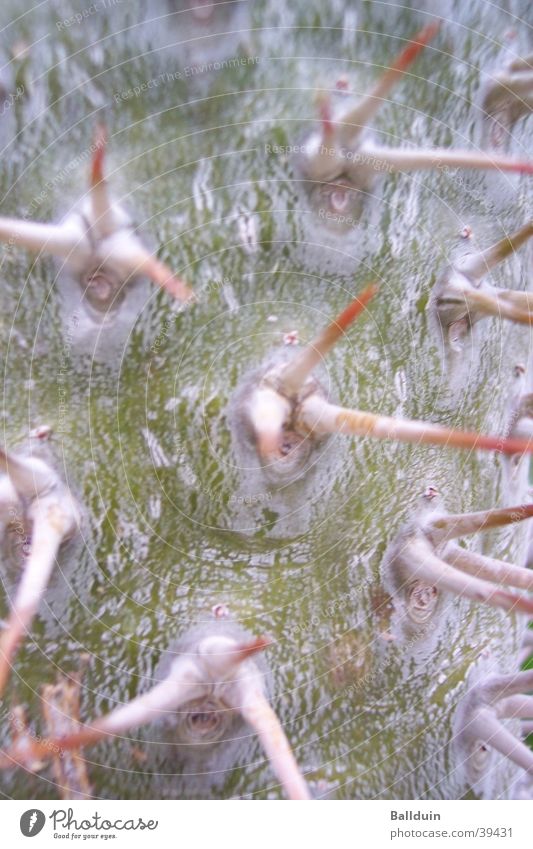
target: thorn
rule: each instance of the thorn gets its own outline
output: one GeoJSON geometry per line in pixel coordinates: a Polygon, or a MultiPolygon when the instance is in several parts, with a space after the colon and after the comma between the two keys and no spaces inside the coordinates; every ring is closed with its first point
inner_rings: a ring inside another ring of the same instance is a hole
{"type": "Polygon", "coordinates": [[[339,91],[349,91],[349,82],[347,76],[341,76],[336,80],[335,88],[339,91]]]}
{"type": "Polygon", "coordinates": [[[397,58],[391,66],[389,70],[398,71],[404,71],[412,64],[419,54],[433,39],[439,31],[441,22],[438,20],[425,26],[414,36],[400,53],[397,58]]]}
{"type": "Polygon", "coordinates": [[[264,650],[273,644],[273,640],[268,636],[264,635],[253,639],[253,640],[245,644],[237,645],[233,651],[237,654],[237,662],[242,662],[248,659],[257,653],[264,650]]]}
{"type": "Polygon", "coordinates": [[[319,114],[322,126],[323,136],[324,142],[331,142],[334,135],[334,125],[332,119],[331,102],[329,96],[325,95],[319,96],[318,104],[319,114]]]}
{"type": "Polygon", "coordinates": [[[225,604],[219,603],[214,605],[211,609],[212,615],[217,619],[221,619],[228,618],[230,614],[229,609],[225,604]]]}
{"type": "Polygon", "coordinates": [[[283,342],[285,346],[295,346],[299,345],[299,335],[298,330],[293,330],[284,334],[283,338],[283,342]]]}
{"type": "Polygon", "coordinates": [[[95,129],[93,144],[94,150],[91,167],[91,176],[90,180],[92,188],[96,186],[105,179],[104,174],[104,160],[107,141],[107,127],[102,123],[98,123],[95,129]]]}
{"type": "Polygon", "coordinates": [[[37,427],[30,431],[29,435],[30,439],[36,439],[42,441],[44,441],[51,437],[53,430],[51,426],[47,425],[42,425],[37,427]]]}

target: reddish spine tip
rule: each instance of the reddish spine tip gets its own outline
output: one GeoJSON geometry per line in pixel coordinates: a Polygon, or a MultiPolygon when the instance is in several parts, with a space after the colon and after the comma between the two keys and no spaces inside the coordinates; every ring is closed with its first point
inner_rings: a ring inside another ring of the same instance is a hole
{"type": "Polygon", "coordinates": [[[242,660],[246,659],[263,650],[270,646],[273,642],[271,638],[265,635],[253,639],[248,643],[238,646],[235,651],[240,655],[242,660]]]}
{"type": "Polygon", "coordinates": [[[528,504],[523,504],[516,506],[518,507],[513,508],[513,512],[515,512],[521,516],[519,517],[526,518],[533,517],[533,504],[527,503],[528,504]]]}
{"type": "Polygon", "coordinates": [[[379,288],[377,284],[374,283],[367,286],[336,319],[334,323],[344,330],[362,313],[366,306],[374,297],[377,293],[379,288]]]}

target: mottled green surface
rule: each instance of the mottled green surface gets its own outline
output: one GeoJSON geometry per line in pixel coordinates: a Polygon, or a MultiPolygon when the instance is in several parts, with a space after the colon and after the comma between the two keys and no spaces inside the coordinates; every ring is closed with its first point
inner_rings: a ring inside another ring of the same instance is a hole
{"type": "MultiPolygon", "coordinates": [[[[65,213],[86,189],[87,157],[67,168],[89,145],[97,116],[106,118],[110,134],[109,179],[153,245],[202,294],[199,305],[180,315],[165,294],[141,282],[130,309],[113,328],[87,330],[73,284],[47,258],[33,262],[22,250],[1,248],[4,438],[15,447],[37,423],[53,425],[56,462],[84,506],[83,536],[66,548],[1,707],[21,701],[39,729],[38,688],[77,667],[80,652],[92,655],[82,694],[82,715],[87,719],[147,688],[162,649],[220,601],[251,631],[275,637],[267,657],[273,673],[273,701],[315,794],[345,798],[454,798],[467,792],[449,746],[452,711],[465,686],[465,675],[482,649],[490,649],[492,669],[515,671],[518,625],[511,617],[461,601],[449,606],[429,649],[383,640],[378,634],[388,625],[375,615],[382,554],[426,484],[439,486],[451,510],[479,509],[525,498],[523,483],[506,493],[501,462],[492,456],[340,438],[330,441],[325,457],[308,478],[279,493],[239,470],[226,420],[226,405],[241,376],[281,342],[283,332],[297,328],[306,340],[371,279],[381,280],[381,291],[370,311],[328,360],[333,391],[345,404],[496,433],[506,428],[514,387],[512,366],[529,359],[529,330],[483,321],[465,355],[465,368],[450,382],[436,335],[424,311],[431,285],[467,223],[482,246],[521,226],[531,210],[531,181],[504,175],[426,173],[380,180],[357,229],[327,231],[316,217],[289,161],[265,151],[265,144],[297,144],[315,116],[314,92],[347,73],[356,92],[364,92],[382,68],[432,13],[444,15],[443,29],[376,121],[379,139],[387,143],[479,145],[482,137],[479,104],[480,68],[490,71],[503,55],[506,29],[517,29],[516,52],[531,50],[527,29],[533,24],[529,2],[509,3],[507,12],[485,2],[427,4],[425,13],[382,3],[311,0],[287,5],[279,0],[243,4],[242,18],[222,17],[220,31],[250,30],[192,42],[182,19],[164,3],[122,3],[63,29],[56,24],[86,6],[46,1],[39,6],[7,0],[1,9],[3,62],[16,42],[28,42],[28,56],[6,75],[8,85],[22,80],[26,92],[1,119],[0,212],[49,221],[65,213]],[[258,59],[244,66],[185,76],[192,62],[247,55],[258,59]],[[124,99],[119,94],[166,73],[183,76],[124,99]],[[66,410],[60,411],[58,370],[65,368],[66,410]]],[[[245,741],[235,762],[229,754],[209,765],[210,775],[180,777],[183,766],[143,728],[119,744],[102,744],[87,754],[96,797],[279,796],[275,780],[254,736],[245,741]]],[[[13,772],[0,775],[1,793],[16,798],[58,797],[49,772],[36,777],[13,772]]],[[[526,528],[492,534],[484,550],[522,562],[526,528]]],[[[528,248],[493,276],[496,285],[525,288],[528,248]]],[[[493,761],[495,795],[506,795],[513,769],[493,761]]],[[[527,120],[515,125],[509,153],[527,150],[527,120]]],[[[13,568],[3,565],[6,592],[13,588],[13,568]]],[[[9,608],[3,591],[0,616],[9,608]]]]}

